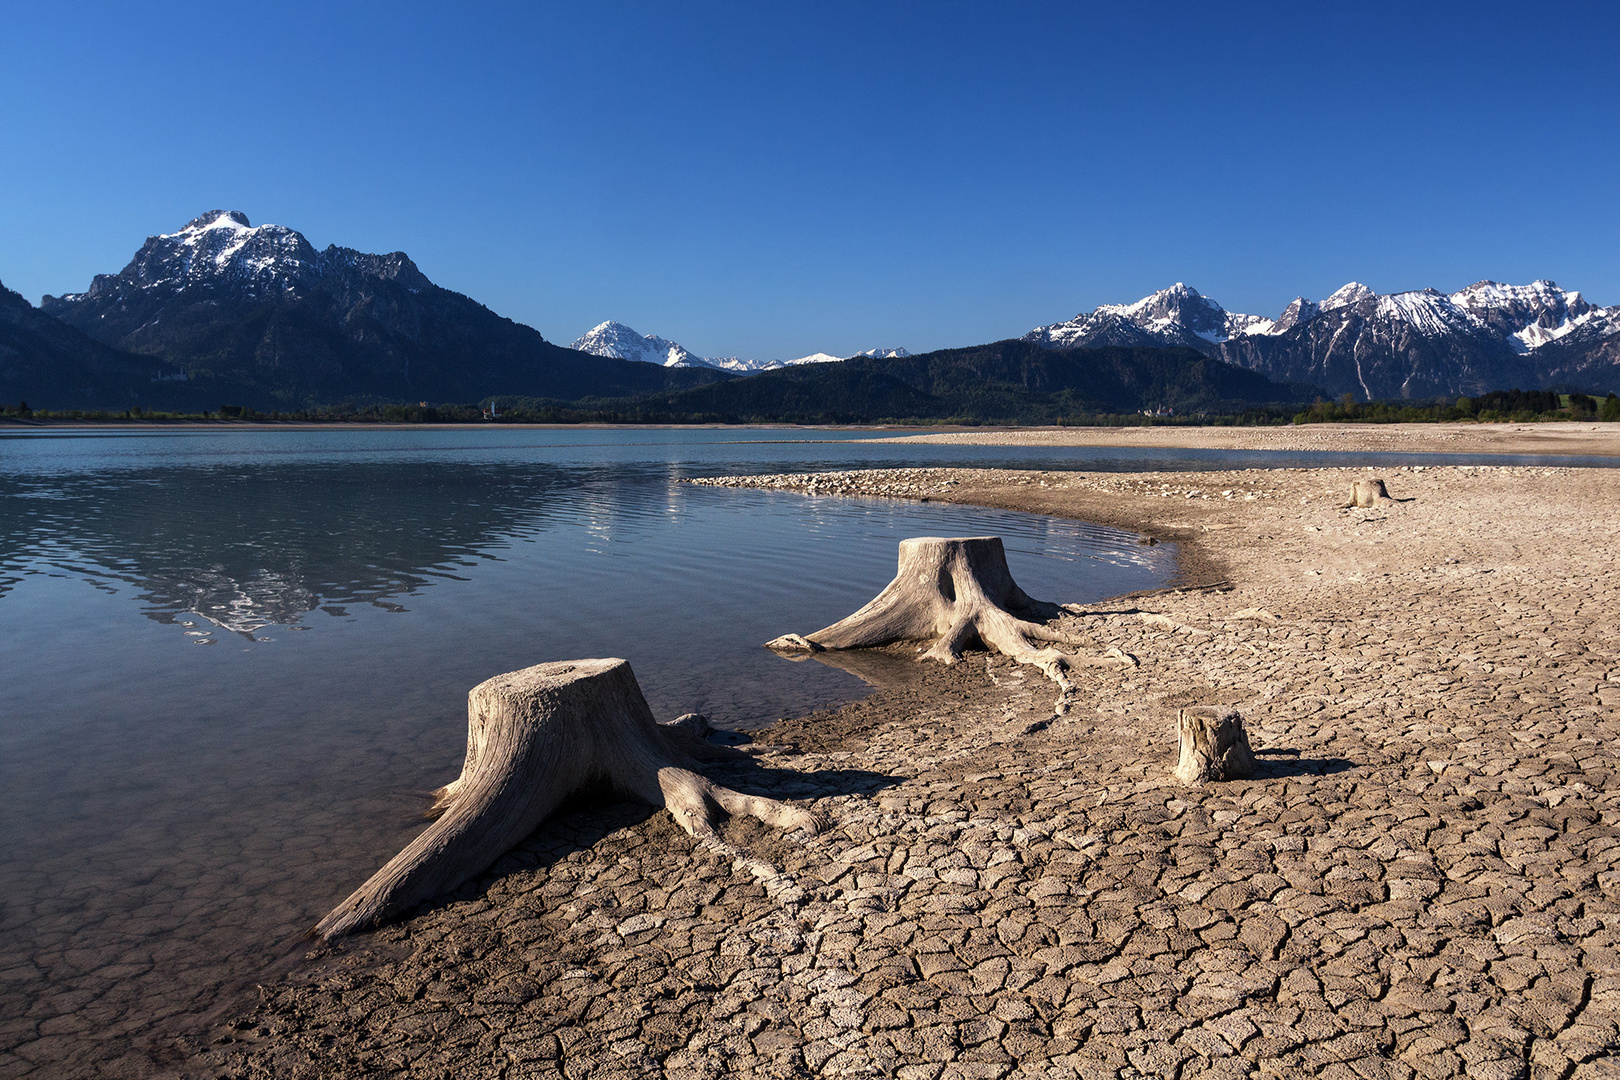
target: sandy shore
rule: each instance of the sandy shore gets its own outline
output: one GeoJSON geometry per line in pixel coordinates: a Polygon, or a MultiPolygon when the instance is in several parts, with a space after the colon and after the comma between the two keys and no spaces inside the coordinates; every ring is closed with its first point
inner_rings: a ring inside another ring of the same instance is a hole
{"type": "Polygon", "coordinates": [[[179,1069],[211,1076],[704,1077],[872,1075],[902,1077],[1614,1077],[1620,1038],[1620,470],[1434,467],[1379,471],[1399,501],[1364,510],[1340,509],[1356,469],[1129,475],[909,469],[763,481],[828,497],[885,494],[1007,507],[1109,522],[1182,545],[1184,582],[1233,586],[1101,603],[1063,620],[1096,653],[1119,648],[1138,666],[1082,671],[1090,703],[1051,723],[1052,684],[1002,659],[975,653],[954,668],[915,664],[904,650],[830,656],[880,687],[868,700],[771,730],[754,764],[713,773],[726,784],[811,804],[834,824],[819,836],[786,836],[736,820],[728,838],[782,870],[765,879],[703,853],[662,814],[618,804],[559,817],[453,901],[309,960],[179,1069]],[[1236,706],[1263,755],[1259,778],[1189,790],[1172,782],[1174,709],[1199,702],[1236,706]]]}
{"type": "Polygon", "coordinates": [[[987,445],[1100,446],[1205,448],[1244,450],[1318,450],[1606,456],[1620,455],[1620,424],[1563,422],[1528,424],[1437,423],[1433,424],[1321,424],[1269,427],[1224,427],[1054,428],[934,433],[884,440],[987,445]]]}

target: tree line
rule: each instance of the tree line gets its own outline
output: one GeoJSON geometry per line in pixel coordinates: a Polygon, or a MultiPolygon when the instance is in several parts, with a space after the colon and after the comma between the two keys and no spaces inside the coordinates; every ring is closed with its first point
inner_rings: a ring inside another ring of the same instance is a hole
{"type": "Polygon", "coordinates": [[[1541,422],[1561,420],[1620,421],[1620,397],[1512,389],[1450,400],[1356,402],[1349,393],[1334,402],[1320,399],[1301,411],[1286,405],[1256,405],[1233,411],[1196,411],[1170,417],[1096,411],[1042,409],[1036,416],[1009,409],[1009,415],[888,415],[833,409],[751,409],[699,411],[628,402],[574,403],[532,398],[487,398],[478,403],[353,403],[285,410],[262,410],[226,403],[215,410],[188,413],[145,410],[136,405],[124,410],[34,410],[25,401],[0,405],[0,419],[123,423],[236,422],[448,424],[495,423],[596,424],[677,424],[823,423],[913,426],[972,426],[1037,423],[1058,426],[1257,426],[1312,423],[1541,422]]]}
{"type": "Polygon", "coordinates": [[[1620,421],[1620,398],[1612,392],[1602,399],[1583,393],[1562,394],[1548,390],[1512,390],[1490,392],[1473,397],[1462,396],[1451,402],[1443,399],[1423,403],[1379,401],[1358,402],[1348,393],[1335,403],[1320,399],[1293,417],[1294,424],[1325,423],[1398,423],[1461,421],[1498,422],[1542,422],[1562,420],[1620,421]]]}

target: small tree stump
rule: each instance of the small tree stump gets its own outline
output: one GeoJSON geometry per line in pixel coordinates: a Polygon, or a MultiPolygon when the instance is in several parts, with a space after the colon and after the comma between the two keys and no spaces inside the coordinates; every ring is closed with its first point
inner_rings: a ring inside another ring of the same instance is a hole
{"type": "Polygon", "coordinates": [[[1077,639],[1023,616],[1041,616],[1043,607],[1015,584],[1007,565],[1003,543],[999,537],[940,538],[923,536],[900,541],[897,575],[878,596],[849,617],[806,636],[791,633],[767,643],[767,647],[780,650],[850,649],[879,646],[897,641],[934,640],[921,657],[952,665],[961,659],[962,650],[976,641],[1021,663],[1038,667],[1067,695],[1074,687],[1067,674],[1075,658],[1044,643],[1082,644],[1077,639]]]}
{"type": "Polygon", "coordinates": [[[781,828],[816,828],[816,818],[801,809],[719,786],[695,771],[697,760],[746,756],[737,751],[709,744],[693,734],[695,724],[657,725],[628,663],[621,659],[589,659],[543,664],[492,678],[469,691],[467,752],[461,776],[434,793],[437,820],[315,927],[314,933],[329,940],[389,919],[478,875],[528,835],[568,797],[586,786],[605,781],[622,796],[669,809],[683,829],[707,845],[740,856],[715,838],[714,806],[732,814],[748,814],[781,828]]]}
{"type": "Polygon", "coordinates": [[[1381,500],[1392,501],[1382,478],[1355,480],[1352,485],[1350,500],[1343,508],[1372,508],[1381,500]]]}
{"type": "Polygon", "coordinates": [[[1194,707],[1179,710],[1177,716],[1180,751],[1178,764],[1173,774],[1176,780],[1189,786],[1252,777],[1257,765],[1241,717],[1237,712],[1211,707],[1194,707]]]}

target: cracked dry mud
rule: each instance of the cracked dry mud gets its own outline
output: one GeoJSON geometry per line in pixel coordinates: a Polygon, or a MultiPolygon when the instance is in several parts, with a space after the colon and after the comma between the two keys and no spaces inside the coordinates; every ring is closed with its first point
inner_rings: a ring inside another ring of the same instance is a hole
{"type": "MultiPolygon", "coordinates": [[[[1078,516],[1180,541],[1187,584],[1230,578],[1232,591],[1183,592],[1093,604],[1063,626],[1139,658],[1139,668],[1081,670],[1083,704],[1048,724],[1051,697],[1041,676],[982,653],[951,669],[913,663],[902,647],[862,660],[860,672],[883,688],[867,700],[771,730],[750,790],[810,805],[834,824],[820,836],[786,838],[741,820],[727,838],[782,868],[793,888],[707,855],[665,817],[627,804],[578,809],[554,821],[453,901],[313,959],[218,1032],[189,1069],[216,1076],[694,1077],[875,1075],[901,1077],[1596,1077],[1620,1075],[1610,1056],[1620,1044],[1620,712],[1619,470],[1434,468],[1132,475],[911,470],[817,477],[815,491],[920,496],[1078,516]],[[1243,712],[1261,761],[1258,779],[1187,789],[1172,783],[1176,707],[1231,704],[1243,712]],[[1401,503],[1342,511],[1352,478],[1380,474],[1401,503]]],[[[810,489],[805,477],[735,481],[810,489]]]]}

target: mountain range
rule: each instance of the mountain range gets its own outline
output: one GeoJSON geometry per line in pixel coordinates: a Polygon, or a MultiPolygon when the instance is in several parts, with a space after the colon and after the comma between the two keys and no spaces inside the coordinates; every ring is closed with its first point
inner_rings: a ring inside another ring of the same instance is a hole
{"type": "MultiPolygon", "coordinates": [[[[802,364],[835,362],[849,358],[820,352],[789,360],[751,360],[734,357],[703,357],[693,354],[677,343],[655,335],[643,335],[622,323],[610,321],[600,324],[575,341],[571,348],[596,355],[654,363],[669,367],[706,367],[746,374],[802,364]]],[[[864,350],[853,355],[878,358],[906,357],[912,354],[902,348],[864,350]]]]}
{"type": "Polygon", "coordinates": [[[150,237],[120,273],[96,276],[86,292],[43,299],[40,310],[103,346],[165,361],[192,381],[244,405],[267,408],[378,401],[475,401],[495,393],[517,393],[564,400],[623,396],[689,387],[730,376],[710,368],[668,369],[581,353],[547,342],[536,330],[495,314],[472,299],[433,284],[404,253],[369,254],[333,245],[318,252],[300,233],[277,224],[253,226],[241,212],[215,210],[194,219],[177,232],[150,237]]]}
{"type": "Polygon", "coordinates": [[[148,238],[120,273],[97,275],[83,293],[44,297],[39,309],[0,286],[0,397],[48,408],[212,409],[227,401],[262,410],[406,402],[473,403],[496,395],[638,413],[687,411],[728,416],[891,416],[1062,417],[1064,411],[1116,412],[1163,406],[1185,409],[1297,401],[1309,393],[1384,399],[1451,397],[1509,388],[1620,389],[1620,307],[1603,308],[1546,280],[1520,286],[1483,281],[1448,295],[1429,289],[1385,295],[1353,281],[1320,302],[1298,297],[1276,318],[1233,313],[1181,282],[1131,304],[1107,305],[1031,331],[1018,340],[914,356],[902,349],[870,350],[847,360],[821,352],[785,361],[698,356],[673,341],[603,322],[567,348],[428,279],[405,253],[370,254],[334,245],[318,251],[297,231],[278,225],[253,226],[241,212],[216,209],[174,232],[148,238]]]}
{"type": "Polygon", "coordinates": [[[1348,392],[1360,399],[1415,399],[1477,394],[1497,389],[1563,386],[1603,390],[1620,386],[1620,307],[1599,307],[1547,280],[1519,286],[1483,280],[1449,296],[1430,289],[1382,295],[1353,281],[1320,302],[1298,297],[1275,319],[1226,311],[1219,303],[1180,283],[1128,305],[1104,305],[1066,321],[1032,329],[1023,339],[1051,349],[1114,345],[1187,347],[1282,382],[1314,383],[1336,395],[1348,392]]]}

